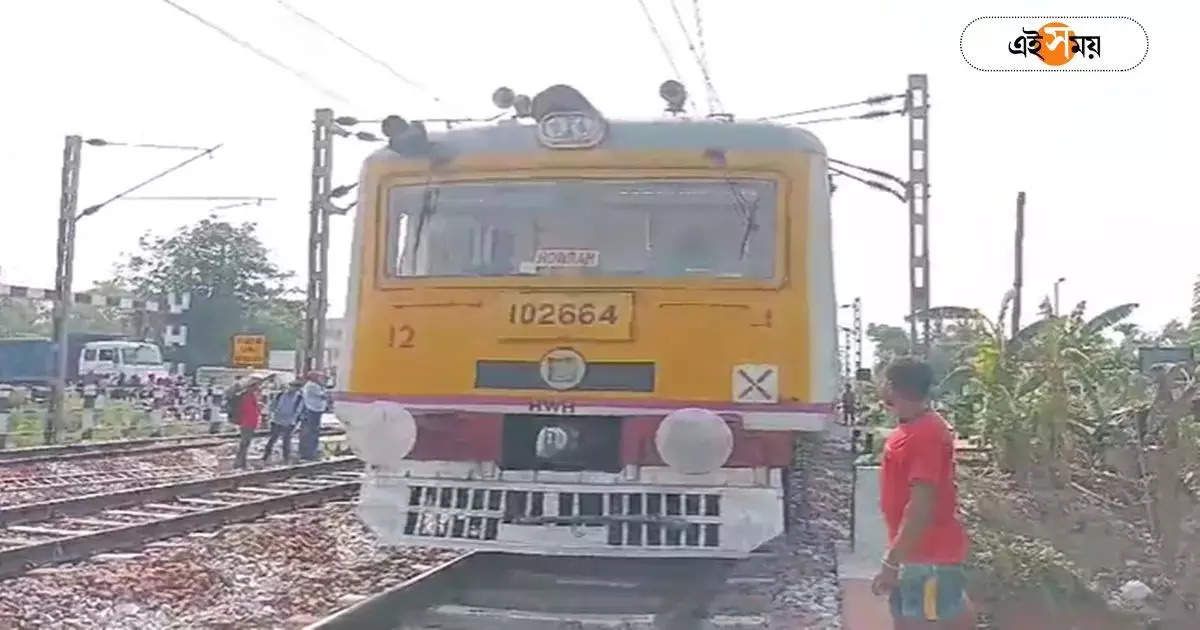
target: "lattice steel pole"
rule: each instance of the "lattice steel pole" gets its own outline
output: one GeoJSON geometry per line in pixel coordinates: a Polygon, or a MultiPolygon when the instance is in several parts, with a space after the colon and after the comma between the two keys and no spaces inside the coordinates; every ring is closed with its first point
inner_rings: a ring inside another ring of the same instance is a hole
{"type": "Polygon", "coordinates": [[[55,443],[66,418],[66,392],[68,360],[68,343],[69,321],[73,297],[72,290],[74,246],[82,140],[80,136],[71,135],[65,138],[62,165],[55,284],[56,298],[53,323],[56,346],[56,374],[49,413],[47,417],[44,435],[46,443],[55,443]]]}
{"type": "Polygon", "coordinates": [[[329,238],[329,222],[328,199],[332,184],[333,134],[334,123],[332,109],[316,109],[313,130],[313,160],[311,190],[308,265],[308,278],[302,364],[305,371],[323,369],[325,361],[324,350],[325,316],[328,305],[328,274],[327,269],[329,238]]]}
{"type": "Polygon", "coordinates": [[[909,122],[909,168],[908,189],[910,240],[910,309],[911,313],[910,334],[915,352],[923,356],[927,354],[930,340],[930,323],[928,318],[920,318],[916,316],[930,308],[930,268],[928,198],[928,80],[925,74],[909,74],[905,108],[909,122]],[[922,322],[920,338],[917,329],[918,319],[922,322]]]}
{"type": "Polygon", "coordinates": [[[855,337],[855,374],[862,369],[863,355],[863,338],[862,315],[862,302],[860,296],[853,299],[853,329],[855,337]]]}
{"type": "Polygon", "coordinates": [[[846,383],[852,382],[851,367],[851,358],[853,342],[853,329],[843,326],[841,329],[843,333],[843,348],[842,357],[844,378],[846,383]]]}

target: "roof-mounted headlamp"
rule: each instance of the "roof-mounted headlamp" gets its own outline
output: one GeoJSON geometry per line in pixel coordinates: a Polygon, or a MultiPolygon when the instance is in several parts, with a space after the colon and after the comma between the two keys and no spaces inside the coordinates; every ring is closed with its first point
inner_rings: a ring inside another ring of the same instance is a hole
{"type": "Polygon", "coordinates": [[[607,132],[607,123],[596,109],[576,89],[562,84],[549,87],[532,99],[531,115],[537,122],[537,136],[539,143],[549,148],[564,149],[577,149],[594,147],[604,140],[607,132]]]}

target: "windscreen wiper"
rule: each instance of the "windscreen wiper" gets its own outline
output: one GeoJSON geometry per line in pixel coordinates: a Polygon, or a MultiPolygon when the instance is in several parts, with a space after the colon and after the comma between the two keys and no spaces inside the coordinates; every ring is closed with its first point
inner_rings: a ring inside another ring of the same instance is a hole
{"type": "Polygon", "coordinates": [[[759,202],[758,196],[752,202],[747,200],[737,186],[732,180],[727,180],[739,213],[745,222],[745,230],[741,239],[739,249],[739,260],[744,260],[747,253],[748,245],[749,240],[753,231],[757,230],[758,226],[755,221],[755,217],[759,202]]]}
{"type": "Polygon", "coordinates": [[[436,186],[429,186],[427,185],[423,193],[422,205],[415,231],[412,253],[412,264],[411,268],[414,276],[418,257],[419,248],[424,227],[429,217],[433,215],[436,210],[436,206],[439,190],[436,186]]]}

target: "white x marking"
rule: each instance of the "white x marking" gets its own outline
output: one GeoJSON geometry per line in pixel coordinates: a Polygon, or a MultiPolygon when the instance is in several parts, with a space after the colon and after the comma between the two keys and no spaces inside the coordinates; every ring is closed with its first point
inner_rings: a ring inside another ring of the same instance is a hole
{"type": "Polygon", "coordinates": [[[773,369],[768,369],[762,372],[758,378],[753,378],[743,369],[738,369],[738,373],[749,385],[739,394],[738,399],[745,399],[752,391],[756,391],[764,400],[770,400],[771,396],[762,385],[773,373],[773,369]]]}

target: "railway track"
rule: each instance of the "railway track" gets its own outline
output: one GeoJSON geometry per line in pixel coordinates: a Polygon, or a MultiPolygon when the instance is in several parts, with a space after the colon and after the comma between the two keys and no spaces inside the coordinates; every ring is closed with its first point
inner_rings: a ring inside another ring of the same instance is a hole
{"type": "Polygon", "coordinates": [[[761,630],[771,627],[770,596],[763,594],[763,585],[777,583],[778,565],[786,557],[768,548],[744,560],[698,559],[648,559],[526,556],[476,552],[451,561],[310,626],[307,630],[564,630],[619,629],[626,630],[761,630]]]}
{"type": "Polygon", "coordinates": [[[169,467],[144,468],[136,470],[100,471],[69,473],[45,473],[37,475],[0,475],[0,494],[26,491],[66,489],[101,484],[113,484],[162,483],[197,476],[196,466],[173,466],[169,467]]]}
{"type": "MultiPolygon", "coordinates": [[[[18,466],[48,462],[92,459],[122,456],[130,456],[213,447],[229,443],[240,436],[236,433],[212,434],[81,443],[65,445],[32,447],[0,450],[0,467],[18,466]]],[[[337,428],[323,428],[320,435],[324,436],[344,435],[344,430],[337,428]]],[[[262,437],[269,435],[269,431],[258,431],[257,436],[262,437]]]]}
{"type": "Polygon", "coordinates": [[[350,457],[321,462],[56,500],[0,508],[0,579],[46,565],[80,559],[98,553],[141,547],[164,538],[235,522],[253,520],[266,515],[353,497],[358,488],[362,463],[350,457]]]}

